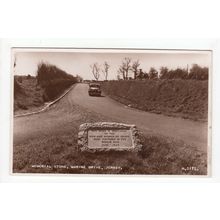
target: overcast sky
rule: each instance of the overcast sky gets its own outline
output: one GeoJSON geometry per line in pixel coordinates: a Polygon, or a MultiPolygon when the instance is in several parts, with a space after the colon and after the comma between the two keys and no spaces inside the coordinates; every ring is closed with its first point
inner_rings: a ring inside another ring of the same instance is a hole
{"type": "MultiPolygon", "coordinates": [[[[186,68],[188,64],[190,68],[191,64],[198,64],[202,66],[209,66],[211,62],[211,52],[197,51],[169,51],[165,50],[161,51],[145,50],[123,50],[118,51],[114,50],[91,50],[86,49],[76,50],[68,50],[63,51],[59,50],[36,50],[32,51],[28,50],[22,51],[21,49],[13,52],[16,59],[16,66],[14,70],[14,74],[19,75],[36,75],[37,67],[38,63],[42,61],[55,65],[60,68],[64,70],[70,74],[76,75],[77,74],[83,77],[83,79],[94,79],[92,74],[90,65],[96,62],[102,67],[104,62],[106,61],[110,64],[109,75],[109,79],[116,79],[117,73],[118,68],[122,61],[126,57],[130,57],[132,61],[136,60],[140,60],[140,68],[144,71],[149,71],[150,67],[155,67],[158,71],[162,66],[166,66],[171,69],[179,67],[186,68]]],[[[100,79],[104,79],[102,73],[100,73],[100,79]]]]}

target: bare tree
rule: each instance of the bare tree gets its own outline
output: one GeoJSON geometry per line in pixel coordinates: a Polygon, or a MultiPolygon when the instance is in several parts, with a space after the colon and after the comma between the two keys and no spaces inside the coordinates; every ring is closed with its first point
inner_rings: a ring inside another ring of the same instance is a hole
{"type": "Polygon", "coordinates": [[[124,81],[125,80],[129,79],[128,78],[128,74],[130,69],[131,70],[132,69],[131,62],[131,58],[125,57],[123,61],[122,62],[121,66],[119,68],[119,72],[122,73],[124,81]]]}
{"type": "Polygon", "coordinates": [[[100,76],[100,72],[99,74],[100,70],[100,66],[99,68],[98,63],[94,63],[94,64],[90,66],[92,70],[92,73],[95,79],[98,81],[98,80],[100,76]]]}
{"type": "Polygon", "coordinates": [[[140,65],[139,60],[135,61],[134,61],[132,65],[132,70],[134,73],[134,79],[138,78],[137,77],[138,72],[138,68],[140,65]]]}
{"type": "Polygon", "coordinates": [[[128,73],[130,69],[131,71],[131,58],[126,57],[125,59],[124,57],[123,66],[123,67],[125,71],[125,77],[127,81],[128,78],[128,73]]]}
{"type": "Polygon", "coordinates": [[[103,65],[104,67],[104,69],[102,71],[105,79],[107,82],[108,75],[108,71],[110,67],[110,65],[105,61],[103,65]]]}
{"type": "Polygon", "coordinates": [[[123,66],[120,66],[118,70],[118,75],[120,78],[121,74],[124,81],[126,78],[125,74],[125,70],[124,70],[123,66]]]}

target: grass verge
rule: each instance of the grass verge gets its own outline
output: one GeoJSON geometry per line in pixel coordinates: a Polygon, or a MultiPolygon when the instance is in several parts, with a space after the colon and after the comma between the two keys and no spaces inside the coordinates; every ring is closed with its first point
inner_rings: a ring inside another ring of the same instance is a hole
{"type": "MultiPolygon", "coordinates": [[[[61,173],[65,174],[69,173],[76,174],[80,173],[83,174],[142,174],[157,175],[162,174],[166,175],[170,174],[179,175],[207,175],[207,157],[206,153],[202,152],[191,146],[185,144],[179,141],[157,135],[145,135],[141,134],[141,140],[143,144],[142,150],[138,153],[132,152],[117,152],[115,151],[91,153],[78,151],[77,146],[78,131],[79,125],[86,122],[107,121],[112,121],[111,119],[103,117],[80,107],[74,107],[71,111],[70,116],[72,120],[64,120],[60,117],[60,123],[58,127],[54,126],[52,131],[48,129],[40,135],[35,135],[25,140],[14,140],[13,157],[13,173],[61,173]]],[[[52,110],[41,114],[48,118],[48,112],[53,116],[54,120],[59,120],[52,110]]]]}

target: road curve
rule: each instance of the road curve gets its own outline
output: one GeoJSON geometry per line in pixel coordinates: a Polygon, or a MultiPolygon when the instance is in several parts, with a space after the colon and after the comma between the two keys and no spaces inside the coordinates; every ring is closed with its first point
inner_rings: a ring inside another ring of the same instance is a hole
{"type": "Polygon", "coordinates": [[[88,95],[88,84],[77,84],[71,91],[50,109],[37,115],[26,116],[19,118],[14,118],[14,143],[21,143],[25,140],[33,138],[35,136],[42,136],[46,133],[54,134],[55,129],[59,133],[63,126],[66,126],[73,122],[77,116],[72,114],[72,110],[76,104],[77,105],[87,109],[92,112],[95,112],[113,120],[119,122],[131,124],[135,124],[144,134],[159,134],[164,136],[171,137],[178,140],[182,140],[186,143],[194,146],[203,151],[207,151],[207,123],[196,122],[179,118],[170,117],[146,112],[130,108],[107,97],[92,97],[88,95]]]}
{"type": "Polygon", "coordinates": [[[122,104],[115,101],[108,97],[92,97],[88,95],[88,84],[78,84],[70,93],[73,102],[90,110],[94,111],[103,115],[109,116],[114,119],[121,122],[126,123],[135,124],[142,132],[147,133],[152,133],[159,134],[177,139],[182,140],[186,143],[199,147],[200,150],[206,151],[207,147],[207,123],[197,122],[180,118],[169,117],[167,116],[155,114],[130,108],[122,104]]]}

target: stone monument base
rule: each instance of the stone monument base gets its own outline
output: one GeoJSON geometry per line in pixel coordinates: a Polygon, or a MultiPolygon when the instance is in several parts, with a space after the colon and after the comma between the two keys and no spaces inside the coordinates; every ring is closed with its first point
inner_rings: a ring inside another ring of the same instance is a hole
{"type": "Polygon", "coordinates": [[[79,126],[78,140],[78,144],[79,150],[84,151],[92,152],[101,151],[108,151],[112,150],[119,151],[134,151],[136,152],[140,150],[142,146],[140,142],[138,131],[135,125],[131,125],[119,123],[105,122],[99,122],[95,123],[85,123],[79,126]]]}

